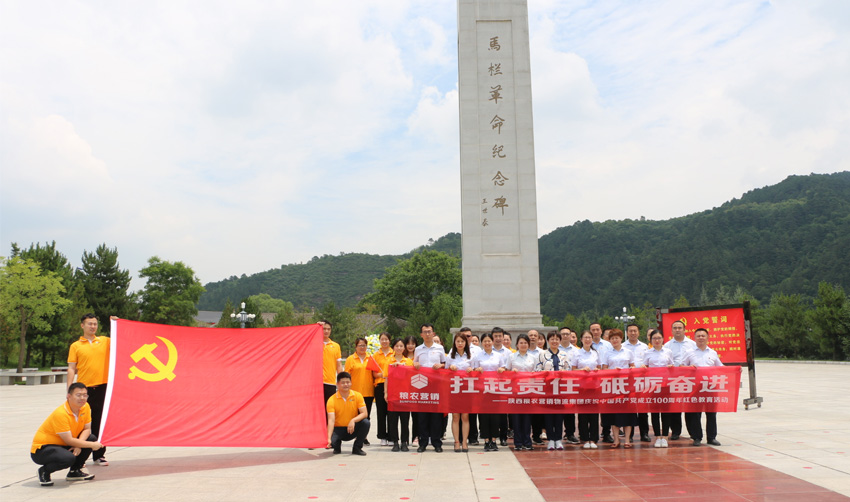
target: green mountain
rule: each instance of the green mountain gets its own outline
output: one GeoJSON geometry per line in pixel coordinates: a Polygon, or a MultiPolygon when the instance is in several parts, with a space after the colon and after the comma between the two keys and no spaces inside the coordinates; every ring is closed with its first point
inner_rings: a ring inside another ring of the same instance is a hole
{"type": "MultiPolygon", "coordinates": [[[[778,184],[751,191],[717,208],[665,221],[630,220],[597,222],[585,221],[557,229],[539,239],[542,312],[555,319],[587,311],[614,312],[624,306],[650,304],[669,307],[681,294],[695,304],[703,291],[740,287],[764,303],[775,293],[798,293],[814,297],[819,281],[829,281],[850,288],[850,171],[826,175],[791,176],[778,184]]],[[[354,254],[316,257],[306,264],[294,264],[261,273],[209,283],[198,307],[203,310],[220,310],[228,298],[235,300],[262,292],[291,302],[297,306],[319,306],[331,300],[339,307],[352,306],[371,290],[373,279],[383,276],[385,268],[408,256],[354,254]]],[[[460,233],[451,233],[413,251],[428,248],[460,256],[460,233]]]]}
{"type": "Polygon", "coordinates": [[[754,190],[717,208],[665,221],[639,221],[635,220],[594,222],[585,221],[558,229],[540,238],[541,311],[556,319],[586,311],[612,312],[623,306],[650,303],[668,307],[682,294],[694,304],[703,290],[713,291],[722,286],[729,288],[740,287],[760,301],[766,301],[775,293],[798,293],[814,297],[819,281],[837,283],[848,289],[850,280],[850,171],[826,175],[792,176],[778,184],[754,190]]]}
{"type": "Polygon", "coordinates": [[[356,253],[344,253],[337,256],[329,255],[314,257],[307,263],[284,265],[279,268],[257,273],[250,276],[232,277],[205,285],[206,291],[198,303],[198,310],[222,310],[228,298],[235,302],[248,296],[262,293],[291,302],[297,307],[319,307],[331,300],[338,307],[354,307],[372,288],[374,279],[382,277],[387,267],[394,265],[400,259],[407,258],[414,252],[427,248],[460,256],[460,233],[451,233],[403,255],[375,255],[356,253]]]}

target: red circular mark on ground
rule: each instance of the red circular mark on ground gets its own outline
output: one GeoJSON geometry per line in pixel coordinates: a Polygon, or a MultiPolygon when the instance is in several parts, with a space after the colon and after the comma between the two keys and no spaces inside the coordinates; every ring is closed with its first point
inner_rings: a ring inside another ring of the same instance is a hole
{"type": "Polygon", "coordinates": [[[772,454],[766,454],[766,456],[775,456],[772,454]]]}
{"type": "Polygon", "coordinates": [[[416,466],[416,464],[408,464],[408,466],[416,466]]]}
{"type": "Polygon", "coordinates": [[[487,480],[494,480],[494,478],[484,478],[487,480]]]}
{"type": "Polygon", "coordinates": [[[577,477],[575,476],[569,476],[568,479],[577,479],[577,477]]]}
{"type": "Polygon", "coordinates": [[[769,436],[774,434],[771,433],[767,433],[769,434],[765,434],[769,436]]]}
{"type": "Polygon", "coordinates": [[[736,444],[733,446],[741,446],[741,444],[736,444]]]}
{"type": "Polygon", "coordinates": [[[490,497],[491,500],[497,500],[501,498],[497,496],[496,496],[490,497]]]}
{"type": "Polygon", "coordinates": [[[648,473],[648,476],[656,476],[656,474],[652,473],[648,473]]]}
{"type": "Polygon", "coordinates": [[[480,464],[483,466],[489,466],[489,464],[480,464]]]}
{"type": "Polygon", "coordinates": [[[802,468],[806,469],[813,469],[813,467],[808,466],[806,466],[802,468]]]}
{"type": "Polygon", "coordinates": [[[400,500],[409,500],[409,497],[400,497],[400,500]]]}
{"type": "Polygon", "coordinates": [[[595,496],[592,494],[584,494],[584,497],[591,498],[595,496]]]}
{"type": "Polygon", "coordinates": [[[631,460],[626,460],[626,463],[630,463],[634,461],[631,460]]]}
{"type": "Polygon", "coordinates": [[[844,454],[844,452],[835,452],[839,454],[844,454]]]}
{"type": "Polygon", "coordinates": [[[403,481],[414,481],[414,479],[406,479],[403,481]]]}
{"type": "Polygon", "coordinates": [[[326,481],[334,481],[334,479],[330,478],[328,479],[324,480],[326,481]]]}
{"type": "Polygon", "coordinates": [[[561,462],[557,462],[554,464],[558,465],[562,465],[562,463],[561,462]]]}
{"type": "Polygon", "coordinates": [[[681,490],[676,491],[677,494],[685,494],[688,492],[681,490]]]}
{"type": "Polygon", "coordinates": [[[340,466],[346,466],[346,464],[337,464],[340,466]]]}

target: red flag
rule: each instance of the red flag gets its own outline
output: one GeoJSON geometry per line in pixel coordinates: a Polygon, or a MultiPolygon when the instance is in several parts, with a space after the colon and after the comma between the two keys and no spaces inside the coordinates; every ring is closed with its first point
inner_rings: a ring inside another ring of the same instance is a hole
{"type": "Polygon", "coordinates": [[[113,323],[109,383],[101,432],[101,442],[109,446],[222,446],[245,447],[324,447],[328,441],[323,402],[321,357],[322,351],[322,330],[318,324],[294,327],[257,329],[217,329],[169,326],[119,320],[113,323]]]}
{"type": "Polygon", "coordinates": [[[377,372],[382,372],[382,370],[380,366],[373,357],[372,355],[369,355],[367,363],[367,369],[377,372]]]}

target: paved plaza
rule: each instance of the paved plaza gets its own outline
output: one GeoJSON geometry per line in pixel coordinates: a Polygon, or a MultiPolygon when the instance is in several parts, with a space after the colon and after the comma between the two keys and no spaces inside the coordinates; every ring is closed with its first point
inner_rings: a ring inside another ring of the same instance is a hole
{"type": "MultiPolygon", "coordinates": [[[[305,500],[338,501],[456,500],[460,501],[627,500],[652,500],[665,495],[670,500],[702,500],[677,489],[664,464],[685,464],[696,455],[706,456],[700,472],[686,474],[690,482],[697,476],[702,485],[727,482],[755,495],[716,497],[712,500],[838,500],[850,494],[850,365],[758,362],[758,394],[764,398],[763,408],[718,415],[720,447],[692,447],[686,439],[674,442],[669,450],[656,450],[644,445],[633,450],[555,451],[514,452],[506,448],[486,454],[474,446],[468,454],[453,453],[451,437],[444,453],[392,453],[388,447],[377,446],[373,427],[366,458],[349,455],[351,443],[346,443],[340,456],[325,450],[287,449],[121,447],[109,448],[110,467],[88,466],[97,479],[72,485],[64,481],[64,471],[55,473],[53,487],[40,487],[28,452],[32,438],[41,421],[65,398],[65,384],[0,387],[0,436],[2,443],[0,462],[0,501],[59,500],[147,501],[305,500]],[[775,473],[769,482],[760,482],[765,475],[743,474],[745,463],[736,459],[747,460],[816,485],[803,493],[775,473]],[[578,488],[592,486],[597,483],[614,487],[607,498],[578,488]],[[644,486],[654,482],[656,488],[648,492],[633,488],[629,474],[644,486]],[[705,467],[706,462],[717,462],[718,468],[705,467]],[[570,472],[559,473],[569,462],[570,472]]],[[[746,382],[740,398],[748,396],[746,382]]]]}

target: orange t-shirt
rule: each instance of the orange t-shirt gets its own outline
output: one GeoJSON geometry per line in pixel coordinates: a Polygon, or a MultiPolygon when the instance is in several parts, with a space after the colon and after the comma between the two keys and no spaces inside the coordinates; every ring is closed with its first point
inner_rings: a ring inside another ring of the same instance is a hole
{"type": "Polygon", "coordinates": [[[323,342],[323,354],[322,359],[323,379],[323,383],[332,385],[336,385],[337,373],[337,361],[341,356],[341,350],[339,344],[330,340],[329,342],[323,342]]]}
{"type": "Polygon", "coordinates": [[[91,411],[90,407],[87,403],[82,406],[77,416],[73,415],[67,401],[54,410],[41,425],[37,431],[34,437],[31,448],[31,453],[35,453],[41,447],[48,444],[66,446],[66,442],[57,434],[68,432],[75,438],[79,438],[85,427],[85,425],[91,423],[91,411]]]}
{"type": "Polygon", "coordinates": [[[350,390],[348,399],[343,399],[338,391],[328,399],[326,406],[326,412],[335,414],[334,423],[334,427],[347,427],[348,423],[359,414],[359,408],[366,407],[365,401],[362,395],[358,391],[350,390]]]}
{"type": "Polygon", "coordinates": [[[68,357],[68,363],[76,363],[77,381],[89,387],[103,384],[108,382],[110,346],[110,337],[96,336],[94,340],[90,342],[82,335],[79,340],[71,345],[68,357]]]}
{"type": "Polygon", "coordinates": [[[351,389],[357,391],[364,397],[374,397],[374,381],[372,371],[367,368],[369,361],[369,355],[365,356],[364,360],[361,362],[360,357],[355,353],[348,357],[345,364],[345,371],[351,374],[351,378],[352,384],[351,389]]]}
{"type": "Polygon", "coordinates": [[[376,386],[381,383],[384,383],[388,374],[389,365],[394,354],[394,351],[390,350],[390,351],[386,356],[379,350],[372,356],[380,367],[381,367],[381,371],[385,378],[375,378],[374,383],[376,386]]]}

